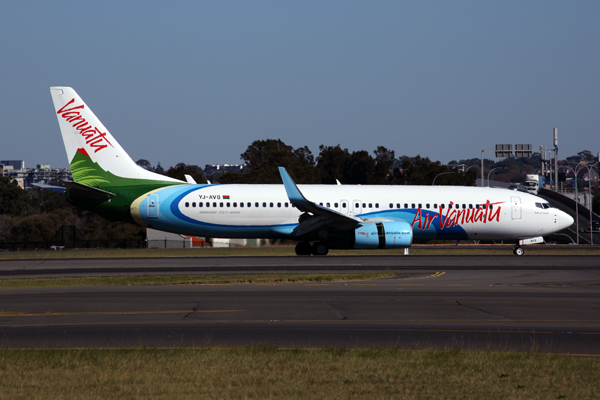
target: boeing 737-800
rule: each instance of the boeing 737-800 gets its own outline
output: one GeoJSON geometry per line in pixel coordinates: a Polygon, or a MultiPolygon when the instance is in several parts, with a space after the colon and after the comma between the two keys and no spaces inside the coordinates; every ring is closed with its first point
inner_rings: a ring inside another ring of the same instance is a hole
{"type": "Polygon", "coordinates": [[[282,185],[242,184],[197,184],[191,179],[181,181],[143,169],[135,163],[73,89],[68,87],[52,87],[51,92],[74,182],[65,182],[66,194],[74,205],[97,213],[113,220],[121,220],[160,230],[188,235],[224,238],[254,238],[289,239],[298,241],[295,252],[300,255],[326,255],[329,249],[409,248],[414,240],[506,240],[515,242],[514,254],[523,255],[522,245],[543,242],[543,237],[572,225],[574,219],[537,196],[504,189],[450,186],[303,185],[296,185],[285,169],[280,167],[282,185]]]}

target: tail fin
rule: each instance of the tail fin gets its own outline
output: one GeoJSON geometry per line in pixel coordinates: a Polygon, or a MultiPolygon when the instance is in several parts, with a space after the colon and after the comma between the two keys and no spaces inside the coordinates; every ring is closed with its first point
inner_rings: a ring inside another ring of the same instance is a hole
{"type": "Polygon", "coordinates": [[[81,184],[112,191],[116,187],[127,187],[150,184],[154,181],[163,185],[181,184],[185,182],[148,171],[138,166],[130,157],[73,89],[69,87],[50,87],[51,93],[74,181],[81,184]]]}

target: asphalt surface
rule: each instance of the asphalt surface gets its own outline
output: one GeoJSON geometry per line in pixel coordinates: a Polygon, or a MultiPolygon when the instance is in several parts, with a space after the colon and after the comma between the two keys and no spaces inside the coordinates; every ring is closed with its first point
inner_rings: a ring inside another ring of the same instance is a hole
{"type": "Polygon", "coordinates": [[[21,261],[0,262],[1,277],[32,276],[50,273],[60,275],[88,273],[99,275],[104,268],[117,273],[179,272],[210,273],[284,270],[289,272],[321,270],[325,271],[392,270],[397,279],[363,282],[274,284],[92,287],[0,290],[0,348],[177,347],[271,345],[283,347],[358,347],[443,348],[515,350],[533,350],[564,354],[600,355],[600,258],[583,256],[407,256],[366,256],[362,257],[236,257],[152,259],[21,261]]]}

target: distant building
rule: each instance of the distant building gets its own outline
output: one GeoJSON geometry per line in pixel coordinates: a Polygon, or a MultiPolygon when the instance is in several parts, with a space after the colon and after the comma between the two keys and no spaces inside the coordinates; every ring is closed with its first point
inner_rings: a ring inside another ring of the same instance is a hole
{"type": "Polygon", "coordinates": [[[5,176],[14,178],[23,189],[29,189],[33,187],[33,183],[42,183],[47,184],[51,182],[68,181],[72,181],[72,174],[69,168],[51,168],[50,164],[39,164],[34,168],[25,168],[25,162],[22,160],[0,160],[0,176],[5,176]]]}
{"type": "Polygon", "coordinates": [[[204,173],[207,179],[213,183],[217,183],[219,178],[226,172],[230,172],[234,173],[243,174],[248,166],[245,164],[219,164],[215,165],[207,165],[204,170],[204,173]]]}

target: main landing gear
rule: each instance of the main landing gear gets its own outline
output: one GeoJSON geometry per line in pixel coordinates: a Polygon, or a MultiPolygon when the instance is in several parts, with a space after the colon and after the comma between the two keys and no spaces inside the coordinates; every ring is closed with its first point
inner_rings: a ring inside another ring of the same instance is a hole
{"type": "Polygon", "coordinates": [[[524,249],[518,245],[515,245],[513,249],[513,253],[516,255],[520,256],[524,254],[524,249]]]}
{"type": "Polygon", "coordinates": [[[306,242],[300,242],[295,246],[295,251],[297,255],[321,255],[323,256],[328,254],[328,248],[325,243],[320,242],[316,242],[311,245],[310,243],[305,241],[306,242]]]}

